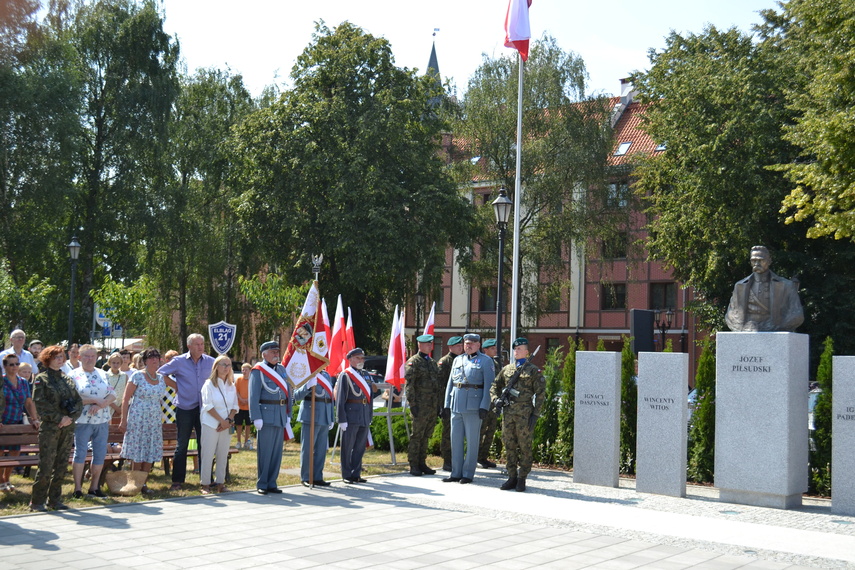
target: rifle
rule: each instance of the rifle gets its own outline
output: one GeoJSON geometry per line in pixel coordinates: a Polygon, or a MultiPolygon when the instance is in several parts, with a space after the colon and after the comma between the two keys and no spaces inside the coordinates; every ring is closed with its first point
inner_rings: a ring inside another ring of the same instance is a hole
{"type": "Polygon", "coordinates": [[[497,414],[501,414],[502,408],[511,405],[519,395],[519,391],[514,388],[520,376],[523,369],[539,351],[541,347],[539,344],[538,347],[529,355],[524,364],[518,367],[515,373],[511,378],[507,385],[503,390],[500,396],[496,398],[493,402],[497,414]]]}

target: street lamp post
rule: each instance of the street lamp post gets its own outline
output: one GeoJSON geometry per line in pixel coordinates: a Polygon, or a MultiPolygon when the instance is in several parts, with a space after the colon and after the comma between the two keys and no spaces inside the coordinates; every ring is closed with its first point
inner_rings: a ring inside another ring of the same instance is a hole
{"type": "Polygon", "coordinates": [[[72,341],[74,322],[74,296],[75,288],[77,263],[81,246],[76,236],[75,235],[67,246],[70,254],[71,262],[71,283],[69,307],[68,333],[67,338],[68,346],[70,349],[73,339],[72,341]]]}
{"type": "Polygon", "coordinates": [[[674,314],[674,311],[669,307],[665,312],[663,317],[661,309],[654,309],[655,328],[661,332],[661,347],[660,351],[664,351],[665,347],[665,336],[667,331],[671,328],[674,314]]]}
{"type": "Polygon", "coordinates": [[[504,262],[504,245],[507,226],[511,211],[513,207],[513,202],[508,198],[506,190],[503,186],[499,191],[499,195],[492,203],[499,233],[498,274],[498,279],[496,299],[496,346],[499,359],[502,360],[502,328],[503,306],[503,284],[504,262]]]}

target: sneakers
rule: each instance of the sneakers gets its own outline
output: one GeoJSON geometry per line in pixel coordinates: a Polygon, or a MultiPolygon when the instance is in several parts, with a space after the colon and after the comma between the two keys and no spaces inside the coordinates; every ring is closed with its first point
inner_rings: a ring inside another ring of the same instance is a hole
{"type": "Polygon", "coordinates": [[[236,445],[236,449],[240,450],[243,449],[243,445],[239,440],[236,445]]]}
{"type": "Polygon", "coordinates": [[[251,439],[247,439],[245,443],[244,448],[247,450],[253,450],[254,448],[253,443],[251,439]]]}

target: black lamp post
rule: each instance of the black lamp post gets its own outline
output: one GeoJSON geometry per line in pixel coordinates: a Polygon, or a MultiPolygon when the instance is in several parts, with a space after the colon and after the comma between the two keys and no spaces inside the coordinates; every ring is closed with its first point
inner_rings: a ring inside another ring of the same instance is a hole
{"type": "Polygon", "coordinates": [[[77,263],[81,246],[76,236],[75,236],[67,246],[70,254],[71,262],[71,285],[69,307],[68,333],[67,340],[69,349],[73,341],[72,339],[74,322],[74,296],[75,288],[77,263]]]}
{"type": "Polygon", "coordinates": [[[416,306],[415,323],[415,336],[417,337],[421,335],[419,331],[421,324],[421,318],[423,313],[425,302],[425,295],[422,291],[418,291],[415,295],[416,306]]]}
{"type": "Polygon", "coordinates": [[[660,351],[664,351],[665,347],[665,336],[667,331],[671,328],[674,314],[674,311],[669,307],[664,314],[664,318],[662,318],[662,309],[654,309],[655,328],[661,332],[661,347],[660,351]]]}
{"type": "Polygon", "coordinates": [[[499,191],[499,195],[492,203],[499,232],[499,250],[498,281],[496,299],[496,346],[499,359],[502,360],[502,342],[503,290],[504,256],[504,245],[507,225],[513,206],[513,202],[508,198],[506,190],[503,186],[499,191]]]}

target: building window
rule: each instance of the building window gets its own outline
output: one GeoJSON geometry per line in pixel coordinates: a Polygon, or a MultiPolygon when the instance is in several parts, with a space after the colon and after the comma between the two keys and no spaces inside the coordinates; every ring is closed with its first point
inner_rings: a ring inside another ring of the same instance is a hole
{"type": "Polygon", "coordinates": [[[560,346],[560,339],[554,337],[552,338],[546,338],[546,344],[547,354],[556,349],[560,346]]]}
{"type": "Polygon", "coordinates": [[[614,156],[622,156],[626,154],[629,150],[632,144],[632,140],[627,142],[622,142],[619,146],[617,150],[615,151],[614,156]]]}
{"type": "Polygon", "coordinates": [[[479,295],[478,308],[479,312],[496,312],[496,292],[494,288],[490,287],[481,287],[479,290],[479,295]]]}
{"type": "Polygon", "coordinates": [[[438,335],[434,335],[434,342],[432,354],[431,356],[437,359],[442,357],[443,353],[444,346],[443,337],[438,335]]]}
{"type": "Polygon", "coordinates": [[[650,308],[653,310],[660,309],[664,310],[668,309],[672,309],[676,308],[677,290],[676,283],[650,283],[650,308]]]}
{"type": "Polygon", "coordinates": [[[609,184],[609,188],[607,202],[607,206],[611,208],[623,208],[627,206],[629,193],[629,184],[625,181],[609,184]]]}
{"type": "Polygon", "coordinates": [[[601,306],[602,310],[626,310],[626,283],[601,283],[601,306]]]}
{"type": "Polygon", "coordinates": [[[623,259],[627,258],[628,246],[628,232],[618,232],[617,234],[604,240],[602,244],[602,253],[603,259],[623,259]]]}
{"type": "Polygon", "coordinates": [[[436,305],[434,310],[438,313],[441,313],[445,312],[445,294],[446,290],[445,288],[441,288],[436,299],[434,301],[436,305]]]}

